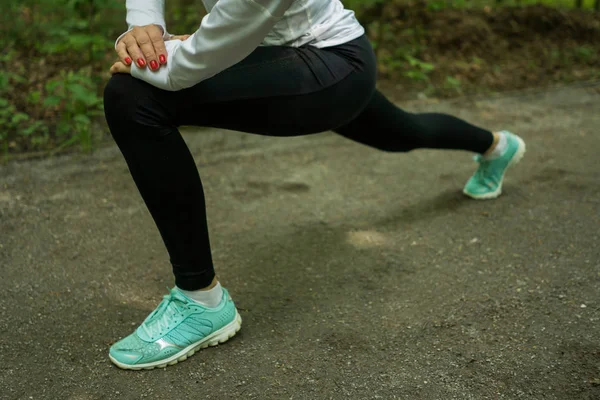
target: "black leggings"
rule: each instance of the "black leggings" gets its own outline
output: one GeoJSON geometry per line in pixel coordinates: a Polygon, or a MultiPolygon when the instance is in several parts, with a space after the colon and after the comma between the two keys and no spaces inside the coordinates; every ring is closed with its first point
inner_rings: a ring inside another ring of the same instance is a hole
{"type": "Polygon", "coordinates": [[[106,87],[104,97],[105,113],[112,134],[124,157],[135,182],[160,232],[169,253],[177,286],[188,291],[208,287],[215,275],[210,248],[202,184],[194,161],[177,127],[187,125],[214,127],[272,136],[298,136],[332,130],[349,139],[384,151],[403,152],[418,148],[461,149],[483,154],[494,141],[491,132],[478,128],[452,116],[440,114],[415,114],[402,111],[375,89],[376,62],[368,40],[364,36],[344,45],[323,49],[307,46],[299,48],[283,47],[260,47],[242,62],[191,88],[175,92],[164,91],[124,74],[114,75],[106,87]]]}

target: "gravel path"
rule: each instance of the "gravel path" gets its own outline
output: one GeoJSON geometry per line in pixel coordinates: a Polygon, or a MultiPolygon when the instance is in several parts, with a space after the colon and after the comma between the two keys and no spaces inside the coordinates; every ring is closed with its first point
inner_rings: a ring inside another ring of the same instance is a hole
{"type": "Polygon", "coordinates": [[[126,372],[112,366],[106,354],[111,343],[130,332],[154,308],[172,281],[166,253],[117,149],[110,145],[91,156],[75,155],[0,166],[0,399],[431,399],[600,399],[600,180],[600,85],[521,93],[504,97],[404,104],[407,109],[448,111],[494,129],[508,128],[522,135],[529,146],[523,162],[508,174],[504,195],[496,201],[476,202],[463,197],[460,191],[475,167],[468,153],[417,151],[407,154],[383,154],[328,133],[301,138],[268,138],[208,129],[186,134],[204,181],[215,260],[222,283],[230,290],[244,320],[243,330],[227,344],[205,350],[177,366],[146,372],[126,372]]]}

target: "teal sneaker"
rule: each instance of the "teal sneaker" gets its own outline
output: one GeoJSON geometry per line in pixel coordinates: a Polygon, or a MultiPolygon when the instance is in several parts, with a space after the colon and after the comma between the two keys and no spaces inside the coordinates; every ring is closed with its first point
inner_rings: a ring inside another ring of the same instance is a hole
{"type": "Polygon", "coordinates": [[[502,192],[502,186],[505,173],[507,169],[521,160],[525,152],[526,148],[524,141],[518,136],[507,131],[503,131],[507,139],[507,148],[503,155],[493,160],[487,160],[482,155],[478,155],[474,158],[480,164],[477,170],[464,187],[463,193],[468,196],[474,199],[490,199],[497,198],[502,192]]]}
{"type": "Polygon", "coordinates": [[[181,293],[177,288],[173,288],[168,295],[164,296],[162,301],[159,305],[133,333],[111,346],[109,354],[110,360],[119,368],[134,370],[162,368],[185,360],[199,350],[210,346],[214,346],[225,342],[236,334],[241,328],[241,319],[227,290],[223,289],[223,296],[220,304],[214,308],[207,308],[193,301],[181,293]]]}

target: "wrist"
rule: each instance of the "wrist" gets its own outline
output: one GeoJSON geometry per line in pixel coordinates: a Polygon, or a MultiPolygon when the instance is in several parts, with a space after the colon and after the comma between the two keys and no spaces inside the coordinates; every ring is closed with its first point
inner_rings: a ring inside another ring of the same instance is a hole
{"type": "Polygon", "coordinates": [[[148,68],[140,68],[136,65],[132,63],[131,70],[131,75],[136,78],[144,81],[160,89],[171,91],[179,90],[174,84],[170,76],[170,71],[173,66],[172,57],[176,50],[182,43],[180,40],[172,40],[164,42],[167,52],[167,63],[158,69],[153,71],[148,68]]]}

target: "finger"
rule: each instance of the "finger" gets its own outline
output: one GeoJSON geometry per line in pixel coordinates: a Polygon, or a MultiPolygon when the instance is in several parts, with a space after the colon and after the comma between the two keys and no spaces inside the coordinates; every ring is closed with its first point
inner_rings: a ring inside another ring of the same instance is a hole
{"type": "Polygon", "coordinates": [[[115,66],[116,72],[118,73],[122,73],[131,74],[131,67],[124,64],[120,62],[117,62],[115,66]]]}
{"type": "Polygon", "coordinates": [[[117,53],[120,60],[126,65],[131,65],[132,61],[132,59],[129,54],[126,46],[122,39],[117,45],[116,48],[117,53]]]}
{"type": "Polygon", "coordinates": [[[118,61],[111,66],[110,71],[111,74],[124,73],[130,74],[131,72],[131,67],[126,65],[120,61],[118,61]]]}
{"type": "Polygon", "coordinates": [[[136,39],[133,35],[128,35],[123,38],[121,42],[125,44],[126,51],[139,68],[144,68],[146,65],[146,61],[143,55],[141,50],[138,45],[136,39]]]}
{"type": "Polygon", "coordinates": [[[156,70],[159,66],[158,61],[158,56],[157,56],[151,39],[146,30],[147,29],[135,29],[132,31],[134,36],[140,48],[147,65],[149,65],[152,70],[156,70]]]}
{"type": "MultiPolygon", "coordinates": [[[[162,32],[160,28],[156,26],[150,26],[147,30],[155,52],[158,58],[158,61],[161,65],[167,63],[167,53],[164,41],[162,32]]],[[[152,64],[151,66],[152,69],[158,69],[156,68],[152,68],[152,64]]]]}
{"type": "Polygon", "coordinates": [[[188,39],[191,35],[187,34],[185,35],[175,35],[171,36],[170,40],[179,40],[184,41],[188,39]]]}

